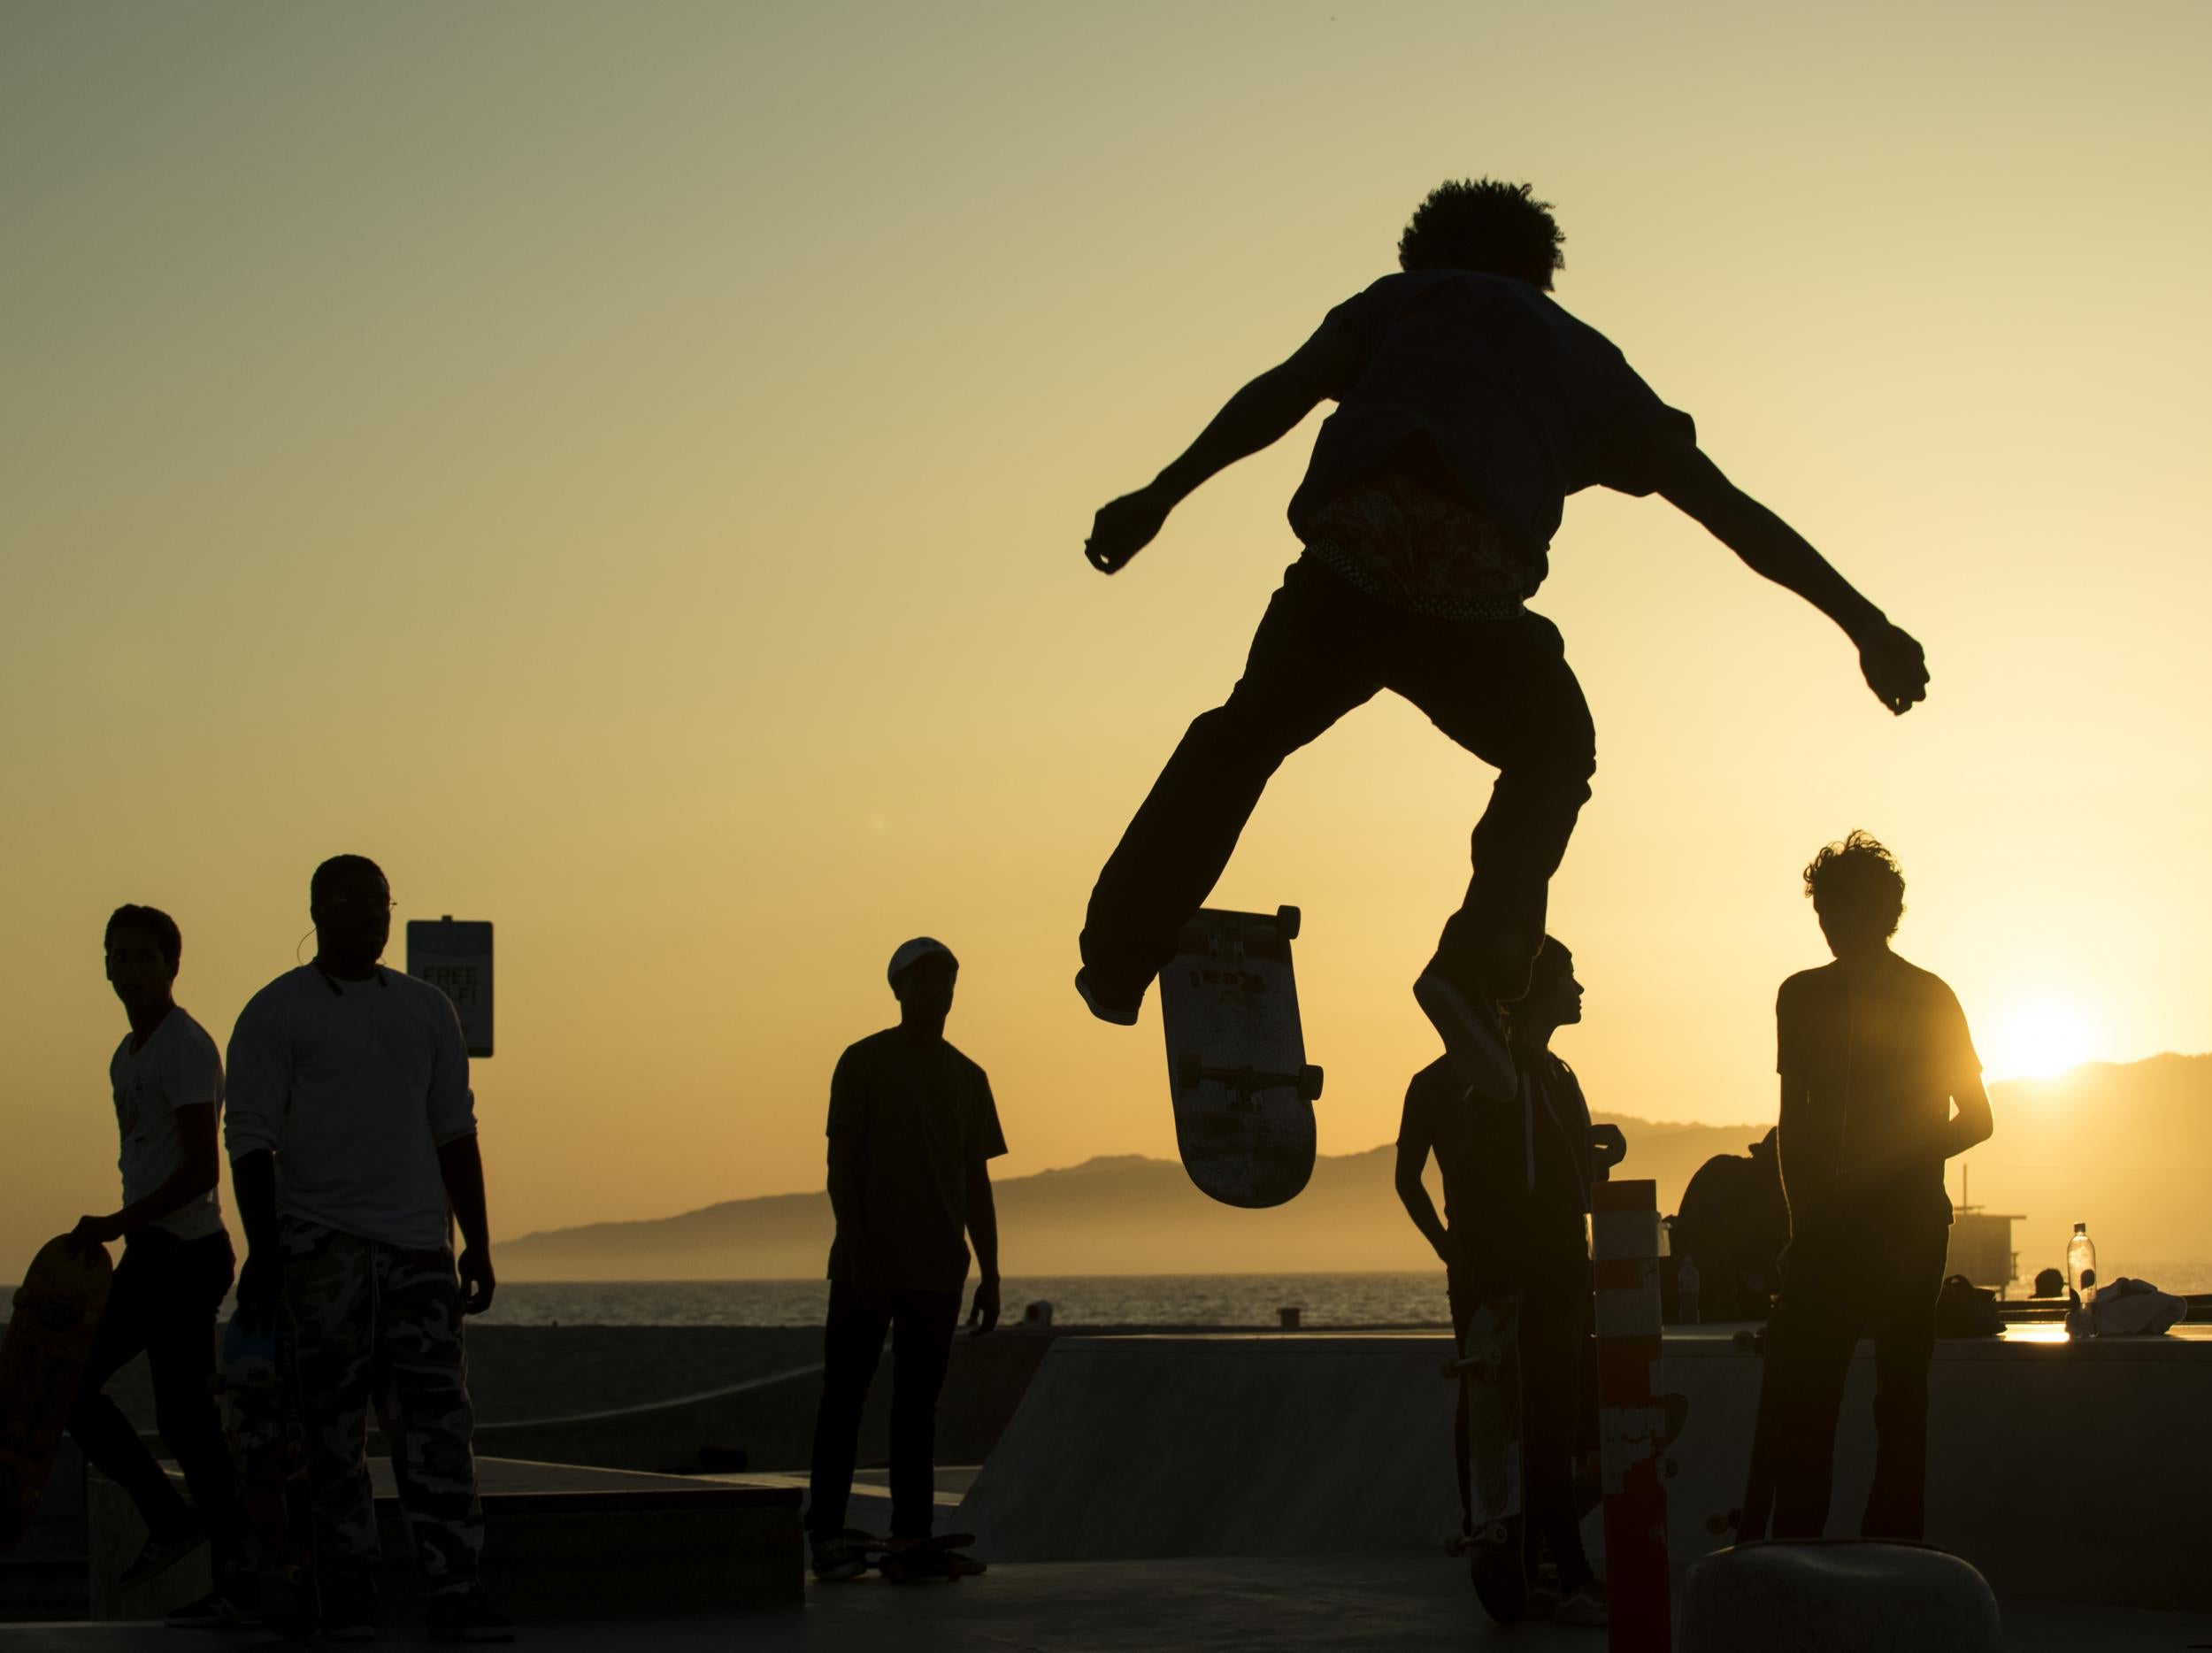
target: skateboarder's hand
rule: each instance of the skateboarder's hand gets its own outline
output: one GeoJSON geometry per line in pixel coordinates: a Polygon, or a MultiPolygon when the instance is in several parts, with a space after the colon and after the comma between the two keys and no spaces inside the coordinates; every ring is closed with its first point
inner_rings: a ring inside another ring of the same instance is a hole
{"type": "Polygon", "coordinates": [[[1173,504],[1149,487],[1116,499],[1096,511],[1092,534],[1084,546],[1087,557],[1100,572],[1111,575],[1124,566],[1158,534],[1173,504]]]}
{"type": "Polygon", "coordinates": [[[495,1288],[494,1271],[488,1252],[474,1247],[463,1249],[457,1264],[463,1299],[464,1315],[481,1314],[491,1306],[495,1288]]]}
{"type": "Polygon", "coordinates": [[[122,1238],[124,1230],[114,1216],[96,1217],[88,1214],[81,1217],[72,1231],[72,1239],[90,1245],[102,1245],[122,1238]]]}
{"type": "Polygon", "coordinates": [[[1861,663],[1865,680],[1878,700],[1895,715],[1901,715],[1925,698],[1929,678],[1921,645],[1902,629],[1886,623],[1861,641],[1861,663]]]}
{"type": "Polygon", "coordinates": [[[235,1314],[250,1326],[273,1325],[281,1293],[281,1266],[275,1257],[250,1250],[237,1279],[235,1314]]]}
{"type": "Polygon", "coordinates": [[[999,1280],[994,1278],[979,1280],[969,1319],[971,1337],[979,1337],[991,1332],[998,1323],[1001,1312],[1001,1288],[999,1280]]]}

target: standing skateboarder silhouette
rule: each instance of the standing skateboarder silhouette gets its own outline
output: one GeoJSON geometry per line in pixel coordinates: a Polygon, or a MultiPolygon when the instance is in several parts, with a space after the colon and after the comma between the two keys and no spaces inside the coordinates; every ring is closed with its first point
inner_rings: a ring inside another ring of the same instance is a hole
{"type": "Polygon", "coordinates": [[[1304,550],[1268,605],[1242,677],[1224,704],[1195,719],[1098,877],[1081,936],[1078,990],[1100,1019],[1129,1026],[1179,932],[1214,886],[1267,781],[1285,757],[1385,688],[1407,697],[1453,740],[1500,771],[1473,835],[1473,880],[1413,988],[1465,1082],[1488,1096],[1511,1096],[1516,1075],[1495,1004],[1522,994],[1544,932],[1548,881],[1560,863],[1594,768],[1593,723],[1555,627],[1524,605],[1542,580],[1566,496],[1596,483],[1640,496],[1656,493],[1705,526],[1754,570],[1813,603],[1851,637],[1869,687],[1893,714],[1925,697],[1924,651],[1781,519],[1733,486],[1696,445],[1692,419],[1660,401],[1609,341],[1547,297],[1563,235],[1528,186],[1486,181],[1442,184],[1417,209],[1399,242],[1399,273],[1336,306],[1297,352],[1237,392],[1191,446],[1150,484],[1100,509],[1085,554],[1102,573],[1115,573],[1157,535],[1172,507],[1213,474],[1289,433],[1322,399],[1336,400],[1287,514],[1304,550]]]}

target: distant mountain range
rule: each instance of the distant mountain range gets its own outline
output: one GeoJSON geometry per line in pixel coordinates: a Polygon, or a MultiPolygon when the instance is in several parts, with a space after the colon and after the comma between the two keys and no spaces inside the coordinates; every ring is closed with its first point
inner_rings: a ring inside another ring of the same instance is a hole
{"type": "MultiPolygon", "coordinates": [[[[1433,1257],[1403,1215],[1394,1188],[1394,1148],[1385,1146],[1361,1154],[1321,1157],[1307,1189],[1286,1206],[1257,1212],[1222,1206],[1196,1191],[1177,1161],[1135,1156],[1100,1157],[1072,1167],[994,1180],[1005,1267],[1021,1274],[1362,1272],[1432,1267],[1433,1257]]],[[[833,1228],[826,1194],[813,1192],[732,1201],[663,1219],[592,1225],[543,1232],[501,1243],[497,1259],[503,1277],[517,1280],[806,1278],[822,1272],[833,1228]]],[[[1620,1124],[1632,1146],[1620,1174],[1655,1178],[1663,1210],[1671,1210],[1690,1174],[1713,1153],[1742,1153],[1767,1127],[1661,1125],[1601,1114],[1620,1124]]]]}
{"type": "MultiPolygon", "coordinates": [[[[2015,1236],[2024,1276],[2061,1259],[2072,1221],[2089,1221],[2108,1278],[2160,1260],[2212,1258],[2212,1204],[2203,1196],[2212,1168],[2212,1057],[2166,1056],[2129,1065],[2093,1065],[2053,1080],[2013,1081],[1993,1088],[1998,1136],[1968,1158],[1974,1203],[2026,1217],[2015,1236]]],[[[1429,1252],[1402,1215],[1393,1188],[1394,1149],[1387,1148],[1320,1158],[1308,1189],[1288,1205],[1267,1211],[1234,1211],[1200,1196],[1174,1161],[1122,1155],[995,1182],[1006,1268],[1018,1274],[1361,1272],[1432,1267],[1429,1252]]],[[[552,1229],[501,1243],[501,1272],[509,1279],[549,1280],[808,1278],[823,1269],[833,1228],[826,1195],[817,1191],[732,1201],[665,1219],[552,1229]]],[[[1601,1114],[1623,1126],[1632,1149],[1620,1174],[1655,1179],[1662,1211],[1675,1210],[1689,1175],[1714,1153],[1743,1154],[1767,1125],[1679,1126],[1601,1114]]],[[[1957,1199],[1961,1180],[1955,1163],[1949,1184],[1957,1199]]]]}

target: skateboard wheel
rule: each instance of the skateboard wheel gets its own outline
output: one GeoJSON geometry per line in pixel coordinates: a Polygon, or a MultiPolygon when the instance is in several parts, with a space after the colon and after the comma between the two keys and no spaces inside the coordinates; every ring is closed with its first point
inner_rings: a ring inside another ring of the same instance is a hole
{"type": "Polygon", "coordinates": [[[1279,938],[1286,942],[1296,940],[1302,926],[1302,910],[1297,906],[1285,905],[1279,907],[1276,916],[1276,926],[1279,938]]]}
{"type": "Polygon", "coordinates": [[[1178,1057],[1176,1064],[1176,1086],[1179,1090],[1187,1091],[1197,1088],[1204,1080],[1202,1058],[1195,1053],[1185,1052],[1178,1057]]]}
{"type": "Polygon", "coordinates": [[[1309,1065],[1302,1069],[1298,1078],[1297,1093],[1301,1100],[1310,1103],[1318,1099],[1323,1093],[1324,1072],[1320,1066],[1309,1065]]]}

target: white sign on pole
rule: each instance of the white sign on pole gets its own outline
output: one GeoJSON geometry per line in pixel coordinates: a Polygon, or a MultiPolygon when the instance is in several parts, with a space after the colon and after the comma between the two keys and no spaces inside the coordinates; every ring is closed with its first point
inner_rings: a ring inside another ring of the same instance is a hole
{"type": "Polygon", "coordinates": [[[489,1057],[493,1053],[493,925],[488,921],[457,921],[449,917],[435,921],[411,920],[407,926],[408,973],[439,987],[455,1003],[468,1051],[472,1057],[489,1057]]]}

